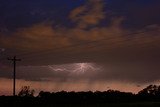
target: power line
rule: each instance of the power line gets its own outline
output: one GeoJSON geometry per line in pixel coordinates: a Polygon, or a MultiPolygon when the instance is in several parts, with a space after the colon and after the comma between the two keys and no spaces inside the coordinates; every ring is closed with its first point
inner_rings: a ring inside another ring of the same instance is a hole
{"type": "MultiPolygon", "coordinates": [[[[122,45],[124,42],[123,40],[117,43],[114,43],[119,47],[112,47],[110,50],[109,46],[110,48],[110,45],[105,46],[102,42],[102,44],[97,44],[99,45],[96,44],[96,46],[90,46],[86,48],[89,48],[89,50],[93,51],[90,49],[92,48],[96,48],[98,46],[102,46],[101,45],[104,47],[102,48],[107,47],[108,49],[107,48],[108,53],[112,52],[113,49],[117,49],[125,47],[125,46],[131,48],[135,46],[136,42],[135,42],[131,44],[127,44],[127,46],[125,45],[126,46],[122,45]]],[[[157,41],[159,41],[159,39],[156,39],[156,40],[144,43],[144,42],[137,43],[139,44],[137,46],[139,47],[137,48],[149,46],[146,44],[151,43],[153,43],[157,41]]],[[[73,53],[66,53],[63,55],[56,54],[55,56],[55,53],[53,57],[61,57],[65,56],[70,57],[69,55],[73,55],[72,56],[76,54],[79,54],[83,52],[81,52],[79,53],[80,52],[75,53],[71,52],[73,53]]],[[[31,59],[27,58],[26,60],[32,61],[34,59],[31,59]]],[[[42,57],[37,57],[36,55],[36,60],[41,58],[42,57]]],[[[138,40],[139,42],[139,37],[135,40],[138,40]]],[[[125,40],[125,42],[130,42],[126,40],[125,40]]],[[[87,50],[88,53],[88,49],[85,49],[83,50],[87,50]]],[[[48,54],[52,54],[54,53],[50,53],[48,54]]],[[[85,54],[85,53],[84,51],[83,54],[85,54]]],[[[150,47],[153,48],[153,46],[150,47]]],[[[142,38],[141,36],[140,38],[142,38]]],[[[94,50],[93,52],[95,52],[94,50]]],[[[47,56],[46,54],[45,56],[47,56]]]]}
{"type": "MultiPolygon", "coordinates": [[[[54,58],[59,57],[66,57],[64,56],[71,57],[71,55],[73,60],[74,57],[73,56],[77,54],[81,55],[79,54],[86,54],[87,56],[88,51],[86,52],[81,53],[83,52],[81,50],[80,52],[72,53],[66,53],[62,55],[57,54],[51,57],[53,58],[54,56],[54,58]]],[[[109,49],[107,49],[108,53],[112,53],[113,49],[122,48],[124,47],[122,46],[120,46],[115,48],[109,49]]],[[[28,58],[25,60],[30,61],[37,60],[42,58],[43,57],[36,57],[36,59],[30,59],[28,58]]],[[[138,44],[141,45],[137,47],[141,48],[139,47],[145,47],[148,45],[146,44],[142,43],[138,44]]],[[[135,45],[133,44],[128,45],[127,47],[131,48],[135,45]]],[[[45,60],[49,60],[46,58],[44,59],[42,60],[44,61],[45,60]]],[[[92,46],[94,47],[90,47],[90,48],[94,48],[97,46],[92,46]]],[[[92,53],[95,52],[93,49],[92,53]]],[[[105,47],[109,47],[110,46],[105,46],[105,47]]],[[[104,48],[104,46],[102,47],[104,48]]],[[[45,56],[47,56],[46,54],[45,56]]],[[[152,42],[153,42],[153,41],[152,40],[152,42]]],[[[101,44],[100,43],[100,45],[101,45],[101,44]]],[[[153,46],[152,47],[153,49],[153,46]]],[[[97,51],[96,50],[96,52],[97,52],[97,51]]],[[[53,54],[53,53],[52,52],[52,54],[53,54]]]]}
{"type": "MultiPolygon", "coordinates": [[[[73,45],[61,47],[59,47],[51,49],[38,51],[25,53],[17,55],[18,56],[22,56],[33,55],[38,53],[39,55],[40,53],[43,54],[41,53],[53,52],[51,51],[55,52],[57,50],[66,49],[75,48],[73,47],[83,46],[95,43],[101,41],[109,40],[112,39],[116,39],[112,37],[108,38],[102,38],[97,40],[86,42],[73,45]]],[[[136,32],[123,35],[119,36],[120,37],[129,36],[143,33],[150,32],[148,31],[143,31],[141,32],[136,32]]]]}
{"type": "MultiPolygon", "coordinates": [[[[103,43],[103,42],[100,41],[112,40],[112,39],[114,40],[115,38],[114,37],[106,38],[105,37],[103,38],[96,40],[83,43],[81,43],[73,45],[61,47],[59,47],[51,49],[43,50],[41,51],[29,52],[17,55],[23,57],[27,57],[27,56],[29,57],[46,54],[53,54],[59,51],[63,51],[61,49],[65,50],[68,49],[72,51],[73,49],[73,48],[82,46],[86,46],[85,45],[89,47],[87,48],[93,48],[97,47],[97,46],[101,46],[105,47],[102,45],[106,44],[104,45],[108,44],[109,45],[112,43],[103,43]],[[95,46],[92,46],[93,45],[95,45],[95,44],[94,44],[92,43],[97,43],[96,44],[97,45],[95,46]],[[99,44],[97,44],[99,41],[100,43],[101,42],[101,43],[99,44]],[[90,47],[89,45],[90,45],[91,45],[90,47]]],[[[120,44],[126,42],[127,42],[133,38],[130,39],[131,35],[134,35],[148,32],[150,31],[142,31],[140,32],[136,32],[123,35],[117,36],[120,37],[125,37],[125,40],[118,41],[119,43],[117,44],[120,44]]],[[[146,36],[144,35],[142,36],[137,36],[136,39],[143,38],[146,36]]],[[[152,31],[158,31],[156,30],[149,30],[152,31]]],[[[116,44],[118,43],[113,43],[116,44]]],[[[115,42],[117,42],[116,40],[115,42]]]]}

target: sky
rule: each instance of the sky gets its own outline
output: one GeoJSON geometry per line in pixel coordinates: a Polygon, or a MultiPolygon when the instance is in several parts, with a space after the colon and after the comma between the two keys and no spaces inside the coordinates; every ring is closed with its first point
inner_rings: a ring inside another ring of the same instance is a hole
{"type": "Polygon", "coordinates": [[[160,76],[160,56],[159,58],[160,50],[160,5],[160,0],[53,0],[9,0],[1,0],[0,3],[0,95],[10,95],[12,92],[12,62],[8,61],[7,58],[11,58],[15,55],[23,61],[17,62],[17,94],[22,86],[30,85],[37,93],[42,90],[47,91],[59,91],[63,90],[68,91],[104,91],[109,89],[113,89],[122,91],[137,92],[149,84],[159,84],[160,76]]]}

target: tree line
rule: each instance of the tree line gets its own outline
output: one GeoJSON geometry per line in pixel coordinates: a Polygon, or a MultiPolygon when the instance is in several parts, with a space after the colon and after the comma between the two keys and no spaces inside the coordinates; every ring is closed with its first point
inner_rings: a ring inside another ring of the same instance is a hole
{"type": "Polygon", "coordinates": [[[8,104],[12,104],[12,103],[17,104],[21,106],[24,106],[24,104],[29,106],[30,105],[37,105],[56,104],[86,104],[91,103],[89,104],[100,103],[108,103],[131,102],[139,102],[143,101],[160,102],[160,86],[154,85],[150,85],[140,91],[136,94],[134,94],[130,92],[122,92],[115,90],[109,90],[101,92],[99,91],[91,92],[93,91],[81,92],[73,92],[75,91],[69,92],[65,91],[55,92],[47,92],[43,91],[39,92],[38,96],[34,96],[35,91],[28,86],[24,86],[16,97],[2,96],[0,98],[0,104],[4,104],[4,105],[8,104]],[[9,101],[10,103],[8,103],[9,101]]]}

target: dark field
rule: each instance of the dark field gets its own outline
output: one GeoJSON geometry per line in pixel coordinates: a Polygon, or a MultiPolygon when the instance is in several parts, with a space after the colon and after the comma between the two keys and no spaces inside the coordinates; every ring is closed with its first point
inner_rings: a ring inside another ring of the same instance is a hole
{"type": "MultiPolygon", "coordinates": [[[[47,105],[37,106],[36,105],[32,107],[159,107],[160,107],[160,102],[137,102],[139,103],[135,102],[137,103],[105,103],[99,104],[101,103],[95,104],[65,104],[53,105],[55,104],[51,105],[47,105]]],[[[31,107],[33,106],[29,106],[31,107]]]]}
{"type": "Polygon", "coordinates": [[[160,107],[160,102],[137,102],[139,103],[135,102],[137,103],[105,103],[99,104],[101,103],[97,104],[83,104],[85,105],[81,104],[82,105],[77,104],[76,106],[76,104],[74,105],[70,104],[66,105],[68,104],[64,105],[66,104],[58,105],[53,105],[39,106],[40,107],[160,107]]]}
{"type": "MultiPolygon", "coordinates": [[[[160,102],[135,102],[135,103],[133,102],[131,103],[101,103],[87,104],[62,104],[64,103],[60,104],[53,104],[55,103],[51,104],[39,105],[24,105],[26,104],[19,105],[15,104],[17,105],[11,105],[14,107],[160,107],[160,102]]],[[[1,107],[7,107],[10,105],[1,105],[1,107]]]]}
{"type": "Polygon", "coordinates": [[[11,98],[5,97],[6,98],[2,97],[4,98],[0,100],[0,107],[160,107],[160,103],[159,99],[155,99],[158,101],[150,101],[152,100],[144,101],[147,99],[137,99],[136,101],[136,98],[132,99],[131,100],[128,96],[128,99],[125,99],[123,96],[121,100],[120,97],[117,99],[113,98],[109,99],[104,100],[106,99],[98,100],[100,99],[90,99],[92,100],[85,99],[87,100],[83,99],[69,98],[65,100],[64,100],[62,96],[62,100],[58,99],[59,100],[48,98],[39,98],[19,97],[13,98],[15,97],[9,97],[11,98]],[[142,101],[137,101],[140,100],[142,101]]]}

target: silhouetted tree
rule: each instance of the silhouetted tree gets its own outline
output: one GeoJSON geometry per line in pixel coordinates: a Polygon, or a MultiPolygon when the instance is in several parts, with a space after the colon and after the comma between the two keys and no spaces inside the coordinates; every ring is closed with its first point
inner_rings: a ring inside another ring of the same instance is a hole
{"type": "Polygon", "coordinates": [[[18,95],[18,96],[25,97],[33,97],[35,92],[33,89],[30,89],[30,86],[23,86],[20,91],[18,95]]]}
{"type": "Polygon", "coordinates": [[[50,97],[51,95],[51,93],[49,92],[40,91],[39,95],[37,96],[41,98],[47,97],[50,97]]]}
{"type": "Polygon", "coordinates": [[[150,85],[148,86],[142,90],[137,94],[142,95],[157,95],[159,92],[160,94],[159,90],[160,92],[160,86],[152,85],[150,85]]]}

